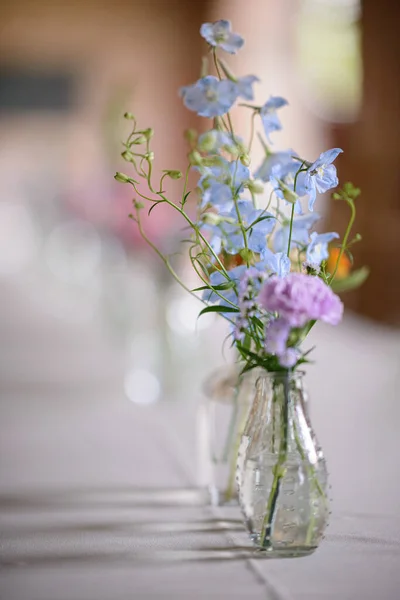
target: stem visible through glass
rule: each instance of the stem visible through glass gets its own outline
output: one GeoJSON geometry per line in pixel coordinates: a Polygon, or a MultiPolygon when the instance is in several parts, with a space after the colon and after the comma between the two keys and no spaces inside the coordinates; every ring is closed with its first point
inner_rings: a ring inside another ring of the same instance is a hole
{"type": "MultiPolygon", "coordinates": [[[[272,545],[271,537],[280,489],[281,481],[285,474],[285,470],[284,466],[287,460],[288,446],[288,433],[289,411],[290,396],[289,391],[289,374],[286,374],[283,381],[283,392],[284,396],[281,411],[281,421],[280,444],[278,459],[273,469],[274,476],[266,508],[266,513],[263,521],[261,537],[261,546],[266,549],[272,545]]],[[[274,396],[277,393],[275,389],[274,396]]]]}

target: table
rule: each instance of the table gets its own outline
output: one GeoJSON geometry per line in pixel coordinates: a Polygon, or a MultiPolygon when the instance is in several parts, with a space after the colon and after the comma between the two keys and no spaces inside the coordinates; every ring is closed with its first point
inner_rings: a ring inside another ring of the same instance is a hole
{"type": "Polygon", "coordinates": [[[208,507],[204,492],[196,488],[194,433],[195,396],[186,402],[163,401],[145,408],[126,401],[121,384],[121,352],[103,336],[97,321],[73,324],[52,318],[26,294],[20,281],[2,283],[0,322],[1,429],[0,448],[0,600],[118,600],[172,598],[184,599],[233,598],[287,600],[397,600],[400,596],[400,490],[398,438],[400,406],[398,401],[400,334],[350,316],[338,329],[318,328],[313,337],[318,346],[318,366],[309,371],[312,417],[330,465],[333,513],[326,537],[316,554],[302,559],[268,560],[256,554],[249,543],[238,509],[208,507]]]}

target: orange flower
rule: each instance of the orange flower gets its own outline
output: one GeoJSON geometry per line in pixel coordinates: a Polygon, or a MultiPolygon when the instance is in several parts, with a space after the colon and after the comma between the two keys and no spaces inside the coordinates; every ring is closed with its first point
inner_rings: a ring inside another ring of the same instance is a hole
{"type": "MultiPolygon", "coordinates": [[[[335,277],[338,279],[342,279],[348,276],[350,272],[351,268],[351,262],[348,256],[344,252],[341,257],[335,277]]],[[[330,251],[328,260],[327,261],[327,268],[328,272],[333,273],[339,256],[340,250],[339,248],[332,248],[330,251]]]]}

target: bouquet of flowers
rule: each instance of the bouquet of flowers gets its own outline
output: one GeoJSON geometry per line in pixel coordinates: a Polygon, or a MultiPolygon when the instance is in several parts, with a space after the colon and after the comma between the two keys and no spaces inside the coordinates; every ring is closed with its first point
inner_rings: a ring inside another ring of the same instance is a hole
{"type": "Polygon", "coordinates": [[[124,144],[123,159],[133,166],[134,176],[116,172],[115,180],[131,185],[135,193],[131,218],[136,222],[141,235],[160,257],[173,276],[189,293],[197,295],[205,306],[199,313],[219,313],[230,324],[230,334],[243,364],[243,372],[258,366],[270,372],[293,370],[308,360],[308,352],[301,348],[306,337],[318,319],[335,326],[342,318],[343,306],[335,291],[357,287],[369,273],[365,268],[350,273],[351,247],[362,238],[359,234],[351,236],[360,190],[348,183],[333,193],[333,199],[346,202],[350,210],[350,218],[342,240],[337,232],[318,233],[312,230],[321,217],[313,210],[318,203],[318,195],[339,186],[335,163],[342,150],[335,148],[325,151],[315,160],[308,160],[291,149],[274,151],[271,138],[281,127],[279,113],[288,103],[283,97],[272,96],[261,106],[255,105],[253,88],[259,80],[255,75],[236,76],[222,57],[222,53],[234,54],[243,47],[244,39],[232,31],[228,20],[202,24],[200,32],[208,44],[210,58],[203,59],[201,79],[179,90],[182,101],[188,109],[211,121],[211,128],[200,135],[191,129],[185,133],[190,147],[186,172],[165,169],[158,183],[154,184],[153,167],[154,155],[151,149],[152,128],[140,129],[132,113],[126,113],[125,118],[133,123],[132,130],[124,144]],[[188,288],[173,268],[169,257],[164,255],[148,236],[143,226],[143,210],[150,214],[161,205],[180,214],[191,233],[182,243],[187,245],[188,257],[202,284],[194,289],[188,288]],[[235,103],[249,112],[249,139],[245,140],[235,131],[230,112],[235,103]],[[178,201],[171,199],[164,189],[166,180],[183,178],[182,192],[178,201]],[[251,152],[259,123],[258,138],[264,150],[264,160],[252,170],[251,152]],[[193,191],[187,188],[190,169],[198,173],[195,208],[192,203],[193,191]],[[211,67],[216,74],[208,74],[211,67]]]}

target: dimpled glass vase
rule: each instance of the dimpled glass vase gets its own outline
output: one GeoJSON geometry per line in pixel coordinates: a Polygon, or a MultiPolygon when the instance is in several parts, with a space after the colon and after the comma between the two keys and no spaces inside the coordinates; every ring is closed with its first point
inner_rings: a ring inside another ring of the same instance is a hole
{"type": "Polygon", "coordinates": [[[242,436],[237,467],[237,480],[239,487],[239,500],[246,524],[253,542],[270,556],[285,557],[295,557],[310,554],[318,547],[328,521],[329,507],[327,496],[327,473],[325,461],[309,421],[302,381],[302,374],[282,372],[274,373],[263,372],[256,383],[252,407],[242,436]]]}

